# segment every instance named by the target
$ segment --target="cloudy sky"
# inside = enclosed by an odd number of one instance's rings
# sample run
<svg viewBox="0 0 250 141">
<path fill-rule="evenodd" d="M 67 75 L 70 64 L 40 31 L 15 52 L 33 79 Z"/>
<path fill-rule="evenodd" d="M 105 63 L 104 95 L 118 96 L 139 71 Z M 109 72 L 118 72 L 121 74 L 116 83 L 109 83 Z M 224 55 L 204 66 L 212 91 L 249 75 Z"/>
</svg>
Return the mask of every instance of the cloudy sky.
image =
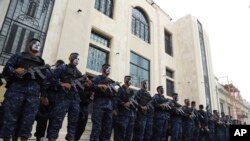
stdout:
<svg viewBox="0 0 250 141">
<path fill-rule="evenodd" d="M 195 16 L 203 25 L 203 27 L 209 35 L 211 48 L 214 71 L 215 75 L 219 78 L 221 83 L 228 81 L 233 83 L 241 92 L 243 98 L 250 102 L 250 38 L 250 0 L 154 0 L 154 2 L 162 8 L 165 12 L 171 16 L 174 21 L 188 14 Z"/>
</svg>

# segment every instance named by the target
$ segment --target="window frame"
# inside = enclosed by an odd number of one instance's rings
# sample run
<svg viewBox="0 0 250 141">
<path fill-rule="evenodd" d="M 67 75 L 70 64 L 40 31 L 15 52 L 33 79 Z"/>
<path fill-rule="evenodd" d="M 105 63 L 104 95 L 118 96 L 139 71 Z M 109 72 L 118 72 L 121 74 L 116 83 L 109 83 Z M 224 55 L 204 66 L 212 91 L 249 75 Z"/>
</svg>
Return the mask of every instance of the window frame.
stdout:
<svg viewBox="0 0 250 141">
<path fill-rule="evenodd" d="M 110 18 L 113 18 L 114 2 L 114 0 L 99 0 L 95 0 L 95 3 L 94 8 L 103 14 Z M 108 1 L 112 4 L 111 5 L 109 8 L 108 5 Z M 102 9 L 104 6 L 104 10 Z M 108 11 L 109 10 L 111 11 Z"/>
<path fill-rule="evenodd" d="M 148 72 L 148 80 L 147 80 L 149 85 L 148 86 L 148 90 L 150 90 L 150 83 L 151 85 L 150 80 L 150 60 L 140 55 L 133 51 L 130 51 L 130 74 L 132 77 L 132 79 L 134 75 L 131 74 L 131 65 L 135 66 L 135 67 L 145 71 Z M 142 66 L 139 66 L 139 65 L 132 62 L 131 57 L 132 53 L 133 54 L 140 58 L 140 61 L 142 58 L 145 62 L 146 60 L 148 64 L 148 68 L 147 69 Z M 140 83 L 142 82 L 140 82 L 138 83 L 140 89 Z M 138 86 L 134 85 L 135 87 L 139 87 Z M 144 79 L 140 81 L 146 80 Z M 138 79 L 138 76 L 137 77 Z"/>
<path fill-rule="evenodd" d="M 150 32 L 151 34 L 150 29 L 150 24 L 149 19 L 146 13 L 142 8 L 136 7 L 134 8 L 132 8 L 131 29 L 132 34 L 136 36 L 142 40 L 149 44 L 151 43 Z M 135 12 L 138 12 L 139 16 L 137 16 Z M 146 21 L 142 21 L 142 19 L 144 20 Z"/>
<path fill-rule="evenodd" d="M 164 31 L 164 43 L 165 53 L 173 57 L 173 47 L 172 38 L 172 34 L 169 32 L 165 30 Z M 168 37 L 167 43 L 166 41 L 166 37 Z"/>
<path fill-rule="evenodd" d="M 92 28 L 90 35 L 89 39 L 90 39 L 88 55 L 87 60 L 86 68 L 92 71 L 100 73 L 101 69 L 101 67 L 104 63 L 99 66 L 96 66 L 100 68 L 99 70 L 93 69 L 90 67 L 88 66 L 92 66 L 87 62 L 89 62 L 89 58 L 92 57 L 89 53 L 90 53 L 90 48 L 93 48 L 101 52 L 106 54 L 106 58 L 104 62 L 107 63 L 109 63 L 110 54 L 111 42 L 111 38 L 109 36 L 102 34 L 99 32 L 93 29 Z M 106 40 L 107 44 L 107 46 L 98 41 L 99 40 Z M 94 36 L 98 38 L 95 39 L 93 38 Z M 99 38 L 101 39 L 96 39 Z"/>
</svg>

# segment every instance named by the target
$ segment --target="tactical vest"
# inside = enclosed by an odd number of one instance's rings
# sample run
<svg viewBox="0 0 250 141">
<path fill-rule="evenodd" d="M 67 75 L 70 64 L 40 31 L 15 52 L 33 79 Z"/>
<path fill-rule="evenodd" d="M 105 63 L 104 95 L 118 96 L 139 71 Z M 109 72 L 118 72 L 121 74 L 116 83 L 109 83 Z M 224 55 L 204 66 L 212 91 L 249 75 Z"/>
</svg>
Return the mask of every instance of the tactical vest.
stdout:
<svg viewBox="0 0 250 141">
<path fill-rule="evenodd" d="M 78 70 L 76 66 L 70 65 L 65 65 L 66 69 L 66 70 L 63 76 L 60 77 L 62 78 L 60 78 L 62 82 L 66 83 L 70 83 L 71 80 L 74 79 L 78 78 L 82 76 L 82 73 Z"/>
<path fill-rule="evenodd" d="M 97 93 L 96 97 L 113 97 L 117 94 L 115 92 L 110 86 L 111 83 L 114 82 L 112 79 L 105 77 L 104 77 L 101 75 L 99 75 L 100 79 L 101 79 L 99 83 L 100 84 L 104 84 L 108 86 L 108 87 L 105 92 L 99 92 L 102 94 L 98 95 Z"/>
<path fill-rule="evenodd" d="M 150 94 L 150 93 L 145 90 L 143 90 L 143 93 L 140 98 L 139 104 L 143 106 L 146 106 L 148 103 L 149 102 L 153 99 L 152 98 Z"/>
<path fill-rule="evenodd" d="M 45 64 L 43 59 L 39 56 L 31 56 L 31 54 L 27 52 L 22 52 L 20 61 L 18 63 L 16 67 L 17 68 L 19 67 L 27 69 L 30 67 L 44 66 L 43 65 Z"/>
<path fill-rule="evenodd" d="M 126 102 L 128 102 L 131 97 L 134 96 L 134 91 L 132 89 L 128 88 L 126 88 L 122 86 L 122 89 L 124 89 L 126 93 L 124 93 L 123 98 L 122 100 Z"/>
</svg>

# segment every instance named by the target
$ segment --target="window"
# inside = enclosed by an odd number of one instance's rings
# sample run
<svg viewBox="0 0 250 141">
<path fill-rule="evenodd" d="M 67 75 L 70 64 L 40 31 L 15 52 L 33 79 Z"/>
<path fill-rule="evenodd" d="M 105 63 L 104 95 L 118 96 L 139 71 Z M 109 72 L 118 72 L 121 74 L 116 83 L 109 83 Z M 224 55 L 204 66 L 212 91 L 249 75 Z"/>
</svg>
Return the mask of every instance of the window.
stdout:
<svg viewBox="0 0 250 141">
<path fill-rule="evenodd" d="M 224 103 L 220 102 L 220 106 L 221 112 L 224 112 L 224 109 L 223 104 Z"/>
<path fill-rule="evenodd" d="M 202 60 L 203 74 L 205 90 L 206 104 L 210 106 L 211 108 L 211 99 L 210 92 L 209 77 L 207 61 L 206 51 L 205 40 L 203 34 L 203 29 L 202 24 L 198 21 L 197 20 L 198 24 L 198 28 L 199 38 L 200 43 L 201 57 Z"/>
<path fill-rule="evenodd" d="M 174 81 L 173 80 L 174 76 L 174 72 L 168 69 L 166 69 L 166 77 L 167 75 L 166 84 L 166 91 L 168 96 L 172 96 L 172 95 L 174 92 Z"/>
<path fill-rule="evenodd" d="M 166 76 L 172 78 L 173 78 L 173 71 L 172 71 L 168 69 L 166 69 Z"/>
<path fill-rule="evenodd" d="M 170 33 L 169 35 L 169 33 L 165 31 L 165 53 L 166 53 L 171 56 L 173 56 L 172 45 L 172 37 Z"/>
<path fill-rule="evenodd" d="M 91 34 L 90 38 L 92 38 L 90 39 L 106 47 L 109 47 L 110 44 L 110 40 L 107 38 L 99 34 L 92 31 Z"/>
<path fill-rule="evenodd" d="M 106 37 L 97 33 L 94 31 L 92 31 L 91 34 L 90 39 L 93 41 L 95 41 L 94 46 L 92 43 L 89 47 L 87 63 L 87 68 L 93 70 L 97 72 L 101 72 L 101 68 L 103 64 L 108 63 L 108 59 L 109 51 L 104 51 L 106 50 L 102 47 L 101 46 L 107 47 L 107 49 L 110 45 L 110 39 L 109 39 Z"/>
<path fill-rule="evenodd" d="M 174 82 L 172 80 L 166 79 L 166 83 L 167 87 L 166 85 L 167 90 L 165 91 L 167 91 L 167 95 L 170 96 L 172 96 L 174 92 Z"/>
<path fill-rule="evenodd" d="M 229 105 L 228 108 L 228 115 L 231 116 L 231 109 Z"/>
<path fill-rule="evenodd" d="M 143 40 L 148 43 L 150 43 L 150 39 L 149 37 L 150 33 L 149 32 L 149 24 L 147 19 L 144 13 L 140 10 L 138 8 L 134 8 L 132 12 L 132 33 Z"/>
<path fill-rule="evenodd" d="M 96 0 L 95 3 L 95 9 L 96 9 L 104 14 L 109 17 L 112 17 L 113 3 L 113 1 L 111 0 Z"/>
<path fill-rule="evenodd" d="M 43 46 L 45 42 L 49 23 L 54 3 L 54 1 L 50 0 L 42 0 L 44 1 L 38 0 L 11 0 L 0 32 L 0 65 L 4 65 L 11 56 L 16 53 L 21 52 L 25 50 L 27 41 L 32 38 L 38 38 L 41 42 L 41 46 Z"/>
<path fill-rule="evenodd" d="M 97 72 L 101 72 L 101 69 L 102 65 L 108 62 L 108 52 L 102 51 L 102 50 L 90 45 L 89 48 L 88 54 L 87 67 L 88 68 Z"/>
<path fill-rule="evenodd" d="M 141 81 L 146 80 L 148 80 L 149 84 L 150 87 L 150 82 L 149 78 L 150 72 L 149 67 L 150 69 L 150 64 L 149 60 L 146 59 L 132 52 L 131 51 L 130 62 L 130 75 L 132 76 L 133 80 L 133 85 L 137 87 L 140 87 Z"/>
</svg>

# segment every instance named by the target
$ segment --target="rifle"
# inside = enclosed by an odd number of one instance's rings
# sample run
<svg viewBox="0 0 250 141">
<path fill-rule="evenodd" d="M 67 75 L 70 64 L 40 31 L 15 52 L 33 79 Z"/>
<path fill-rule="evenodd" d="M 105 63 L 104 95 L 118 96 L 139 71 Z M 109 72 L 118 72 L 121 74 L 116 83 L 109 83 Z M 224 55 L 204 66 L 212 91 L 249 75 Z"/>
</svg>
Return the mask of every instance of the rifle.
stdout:
<svg viewBox="0 0 250 141">
<path fill-rule="evenodd" d="M 148 107 L 146 108 L 149 109 L 153 110 L 154 108 L 153 104 L 154 102 L 154 101 L 149 93 L 149 91 L 148 93 L 145 89 L 145 92 L 141 98 L 141 100 L 140 105 Z"/>
<path fill-rule="evenodd" d="M 169 110 L 171 110 L 172 109 L 170 105 L 171 101 L 172 100 L 166 100 L 166 101 L 162 103 L 162 104 L 164 108 L 164 109 Z"/>
<path fill-rule="evenodd" d="M 170 103 L 172 108 L 170 109 L 174 110 L 172 111 L 178 115 L 185 116 L 185 112 L 183 111 L 182 106 L 178 103 L 173 101 Z"/>
<path fill-rule="evenodd" d="M 117 86 L 121 88 L 120 83 L 111 79 L 107 78 L 106 79 L 103 84 L 107 86 L 107 89 L 101 89 L 102 92 L 106 94 L 105 95 L 113 97 L 114 96 L 115 96 L 118 91 L 116 91 L 118 90 L 114 87 Z"/>
<path fill-rule="evenodd" d="M 192 108 L 191 117 L 191 119 L 193 119 L 197 117 L 195 113 L 195 108 Z"/>
<path fill-rule="evenodd" d="M 86 88 L 82 85 L 87 79 L 88 81 L 88 77 L 86 75 L 82 75 L 81 77 L 75 79 L 71 79 L 70 84 L 74 89 L 75 92 L 78 92 L 78 88 L 80 88 L 81 91 L 84 91 L 85 89 Z"/>
<path fill-rule="evenodd" d="M 139 107 L 140 106 L 138 102 L 135 100 L 135 95 L 131 96 L 128 100 L 128 101 L 133 108 Z M 128 110 L 129 110 L 131 109 L 124 107 Z"/>
<path fill-rule="evenodd" d="M 37 80 L 36 75 L 38 75 L 43 81 L 46 77 L 42 72 L 42 70 L 48 70 L 46 69 L 50 70 L 51 66 L 50 68 L 50 65 L 47 64 L 43 66 L 39 66 L 33 67 L 34 66 L 27 68 L 29 69 L 25 69 L 25 71 L 23 75 L 17 75 L 18 78 L 23 78 L 24 75 L 29 74 L 31 75 L 31 79 L 35 80 L 36 78 Z"/>
</svg>

